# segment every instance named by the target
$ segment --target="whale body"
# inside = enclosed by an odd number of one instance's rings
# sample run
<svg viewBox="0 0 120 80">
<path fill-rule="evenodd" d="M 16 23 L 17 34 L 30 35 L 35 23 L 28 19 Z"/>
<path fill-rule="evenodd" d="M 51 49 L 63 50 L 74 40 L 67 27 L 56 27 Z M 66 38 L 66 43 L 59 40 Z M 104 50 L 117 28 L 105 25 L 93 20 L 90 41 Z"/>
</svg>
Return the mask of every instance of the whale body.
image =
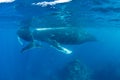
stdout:
<svg viewBox="0 0 120 80">
<path fill-rule="evenodd" d="M 67 54 L 71 54 L 72 52 L 73 51 L 66 49 L 68 48 L 66 48 L 61 45 L 75 45 L 85 43 L 85 42 L 96 41 L 96 38 L 92 35 L 87 32 L 82 30 L 83 29 L 72 27 L 67 27 L 51 28 L 35 28 L 33 29 L 22 27 L 19 29 L 18 29 L 17 33 L 18 37 L 30 43 L 22 49 L 21 52 L 23 52 L 27 50 L 32 48 L 39 47 L 42 45 L 38 43 L 41 42 L 46 42 L 55 48 L 59 51 L 60 51 Z"/>
</svg>

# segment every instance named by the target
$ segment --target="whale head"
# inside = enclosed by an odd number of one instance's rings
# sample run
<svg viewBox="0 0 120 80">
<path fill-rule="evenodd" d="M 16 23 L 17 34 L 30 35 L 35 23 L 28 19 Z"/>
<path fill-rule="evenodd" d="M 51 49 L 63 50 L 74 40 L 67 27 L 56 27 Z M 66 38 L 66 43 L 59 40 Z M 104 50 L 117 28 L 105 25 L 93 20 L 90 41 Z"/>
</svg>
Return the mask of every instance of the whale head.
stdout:
<svg viewBox="0 0 120 80">
<path fill-rule="evenodd" d="M 32 41 L 33 39 L 32 40 L 32 35 L 30 29 L 25 27 L 22 27 L 18 29 L 17 32 L 18 37 L 19 37 L 24 40 L 27 41 Z"/>
</svg>

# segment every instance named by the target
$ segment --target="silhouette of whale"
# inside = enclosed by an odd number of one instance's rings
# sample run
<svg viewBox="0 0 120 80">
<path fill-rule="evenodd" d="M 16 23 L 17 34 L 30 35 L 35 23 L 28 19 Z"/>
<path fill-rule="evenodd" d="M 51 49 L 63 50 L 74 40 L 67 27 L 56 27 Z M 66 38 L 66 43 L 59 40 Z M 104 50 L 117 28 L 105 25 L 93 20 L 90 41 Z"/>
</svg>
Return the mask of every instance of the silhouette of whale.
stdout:
<svg viewBox="0 0 120 80">
<path fill-rule="evenodd" d="M 38 43 L 42 42 L 46 42 L 48 43 L 59 51 L 60 51 L 66 54 L 71 54 L 72 52 L 73 51 L 69 50 L 66 48 L 60 45 L 75 45 L 85 43 L 85 42 L 96 41 L 96 38 L 92 35 L 85 31 L 80 28 L 71 27 L 67 27 L 51 28 L 36 28 L 32 29 L 30 28 L 22 27 L 18 29 L 17 33 L 19 41 L 21 40 L 19 39 L 22 39 L 30 43 L 22 49 L 21 52 L 23 52 L 32 48 L 41 47 L 41 44 Z"/>
</svg>

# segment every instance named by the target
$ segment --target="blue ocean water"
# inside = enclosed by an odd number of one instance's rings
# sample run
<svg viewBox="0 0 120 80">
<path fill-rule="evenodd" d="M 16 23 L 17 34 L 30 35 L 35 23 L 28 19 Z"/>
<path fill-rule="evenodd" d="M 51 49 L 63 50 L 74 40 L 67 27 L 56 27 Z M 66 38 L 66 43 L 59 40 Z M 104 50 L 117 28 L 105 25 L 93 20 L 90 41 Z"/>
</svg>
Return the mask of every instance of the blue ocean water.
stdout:
<svg viewBox="0 0 120 80">
<path fill-rule="evenodd" d="M 117 0 L 55 0 L 61 2 L 56 2 L 53 0 L 7 0 L 0 0 L 0 44 L 1 42 L 0 51 L 0 80 L 120 80 L 120 57 L 119 59 L 120 53 L 120 29 L 119 25 L 120 21 L 119 16 L 120 18 L 120 2 Z M 53 48 L 48 44 L 44 42 L 41 42 L 42 46 L 41 48 L 36 48 L 28 50 L 23 53 L 20 52 L 23 47 L 29 43 L 29 42 L 22 40 L 21 40 L 24 45 L 21 45 L 18 39 L 18 37 L 17 32 L 20 27 L 28 26 L 27 25 L 33 28 L 49 28 L 70 27 L 74 27 L 80 29 L 82 28 L 85 32 L 86 31 L 95 37 L 97 41 L 84 43 L 85 44 L 69 45 L 62 45 L 64 46 L 72 51 L 72 54 L 65 54 Z M 46 3 L 38 5 L 36 4 L 41 3 L 43 2 L 46 1 Z"/>
</svg>

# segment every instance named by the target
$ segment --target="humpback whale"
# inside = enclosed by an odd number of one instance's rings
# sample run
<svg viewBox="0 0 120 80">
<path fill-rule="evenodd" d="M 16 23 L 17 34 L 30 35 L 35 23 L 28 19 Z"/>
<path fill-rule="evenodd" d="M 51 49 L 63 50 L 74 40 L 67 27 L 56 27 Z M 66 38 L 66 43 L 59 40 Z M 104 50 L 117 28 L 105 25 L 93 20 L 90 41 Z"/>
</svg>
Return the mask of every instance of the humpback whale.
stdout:
<svg viewBox="0 0 120 80">
<path fill-rule="evenodd" d="M 96 38 L 92 35 L 85 31 L 80 28 L 70 27 L 66 27 L 50 28 L 32 28 L 22 27 L 17 30 L 17 34 L 19 38 L 17 39 L 22 39 L 28 42 L 28 45 L 24 47 L 24 48 L 20 51 L 23 52 L 32 48 L 40 47 L 43 46 L 39 43 L 41 42 L 45 42 L 49 44 L 53 47 L 59 51 L 60 51 L 66 54 L 71 54 L 72 52 L 72 51 L 62 46 L 63 45 L 75 45 L 85 43 L 85 42 L 96 41 Z"/>
</svg>

